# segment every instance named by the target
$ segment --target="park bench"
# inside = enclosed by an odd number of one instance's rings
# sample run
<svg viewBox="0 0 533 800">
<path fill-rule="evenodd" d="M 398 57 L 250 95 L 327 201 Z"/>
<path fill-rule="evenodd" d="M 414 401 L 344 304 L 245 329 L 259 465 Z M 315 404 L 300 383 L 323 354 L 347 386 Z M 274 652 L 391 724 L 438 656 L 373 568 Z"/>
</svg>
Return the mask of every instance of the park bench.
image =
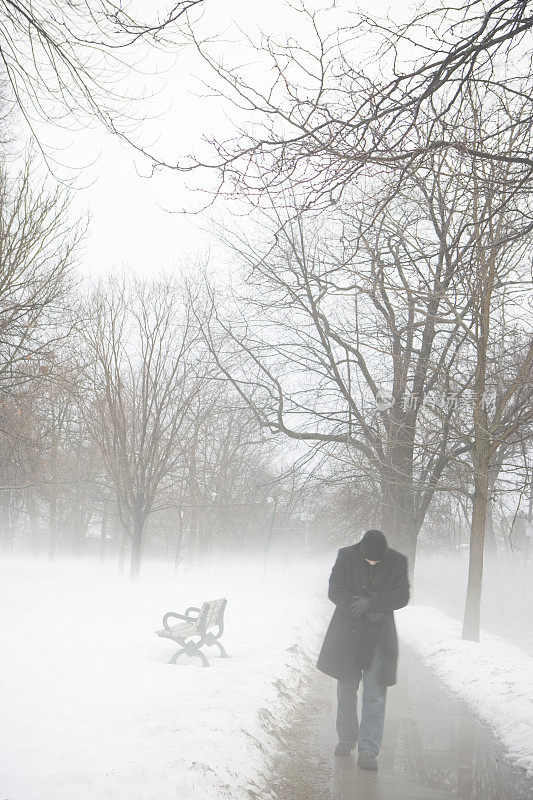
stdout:
<svg viewBox="0 0 533 800">
<path fill-rule="evenodd" d="M 191 606 L 182 614 L 171 612 L 166 613 L 163 619 L 163 628 L 155 632 L 158 636 L 171 639 L 179 644 L 180 648 L 172 657 L 168 663 L 175 664 L 180 655 L 199 656 L 205 668 L 210 665 L 204 653 L 199 649 L 204 645 L 217 645 L 223 658 L 229 657 L 219 640 L 224 630 L 223 624 L 225 608 L 227 603 L 226 597 L 204 603 L 201 608 Z M 182 620 L 179 624 L 169 625 L 168 620 L 174 618 Z M 213 628 L 217 629 L 214 633 Z"/>
</svg>

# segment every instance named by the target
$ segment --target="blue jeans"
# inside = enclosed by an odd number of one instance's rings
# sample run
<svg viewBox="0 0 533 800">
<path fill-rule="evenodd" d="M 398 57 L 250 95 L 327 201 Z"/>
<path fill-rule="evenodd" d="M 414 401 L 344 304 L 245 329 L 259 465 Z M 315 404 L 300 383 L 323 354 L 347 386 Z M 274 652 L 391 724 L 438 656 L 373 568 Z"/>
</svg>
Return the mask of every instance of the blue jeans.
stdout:
<svg viewBox="0 0 533 800">
<path fill-rule="evenodd" d="M 336 725 L 339 741 L 358 742 L 358 752 L 370 752 L 377 756 L 381 747 L 384 723 L 387 686 L 379 682 L 381 661 L 380 647 L 376 646 L 370 667 L 363 670 L 354 666 L 353 674 L 349 679 L 337 680 L 337 716 Z M 362 677 L 363 683 L 363 692 L 361 716 L 361 724 L 359 725 L 357 713 L 357 692 Z"/>
</svg>

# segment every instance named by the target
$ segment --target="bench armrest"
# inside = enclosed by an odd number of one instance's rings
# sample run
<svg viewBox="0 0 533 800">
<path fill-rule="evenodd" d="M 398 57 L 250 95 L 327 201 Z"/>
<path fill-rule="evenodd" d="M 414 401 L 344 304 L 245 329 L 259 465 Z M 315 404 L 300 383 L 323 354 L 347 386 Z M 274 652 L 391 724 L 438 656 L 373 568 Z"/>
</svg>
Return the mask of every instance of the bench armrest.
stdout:
<svg viewBox="0 0 533 800">
<path fill-rule="evenodd" d="M 173 612 L 169 612 L 164 615 L 163 621 L 163 626 L 167 631 L 169 628 L 167 621 L 170 617 L 175 618 L 188 622 L 194 621 L 192 618 L 178 613 Z"/>
<path fill-rule="evenodd" d="M 189 617 L 191 611 L 199 612 L 197 613 L 200 614 L 202 610 L 201 608 L 190 606 L 192 607 L 188 607 L 185 611 L 185 616 L 188 617 Z"/>
</svg>

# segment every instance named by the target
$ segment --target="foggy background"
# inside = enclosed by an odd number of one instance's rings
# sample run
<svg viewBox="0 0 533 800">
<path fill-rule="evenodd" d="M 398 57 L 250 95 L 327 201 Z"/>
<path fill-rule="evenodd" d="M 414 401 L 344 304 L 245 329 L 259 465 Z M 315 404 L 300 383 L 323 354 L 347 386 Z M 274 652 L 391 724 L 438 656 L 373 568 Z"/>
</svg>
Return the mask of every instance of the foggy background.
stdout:
<svg viewBox="0 0 533 800">
<path fill-rule="evenodd" d="M 8 787 L 28 791 L 24 764 L 33 751 L 50 798 L 79 784 L 92 800 L 108 795 L 115 759 L 128 778 L 119 790 L 125 798 L 139 779 L 147 797 L 154 790 L 153 771 L 143 760 L 145 738 L 167 781 L 163 796 L 189 800 L 212 784 L 194 783 L 197 766 L 191 730 L 196 703 L 202 707 L 201 739 L 235 791 L 240 767 L 221 752 L 203 682 L 224 702 L 221 725 L 257 737 L 248 762 L 262 765 L 290 708 L 275 706 L 280 696 L 303 693 L 329 613 L 327 582 L 337 551 L 376 527 L 409 559 L 412 597 L 404 625 L 408 641 L 431 615 L 447 614 L 454 636 L 430 641 L 436 652 L 489 664 L 502 652 L 526 671 L 533 652 L 532 601 L 533 490 L 531 288 L 531 21 L 523 4 L 457 3 L 428 12 L 399 3 L 270 4 L 196 2 L 175 21 L 144 0 L 123 8 L 55 1 L 35 4 L 30 25 L 18 7 L 2 11 L 0 237 L 0 565 L 5 629 Z M 178 702 L 190 703 L 179 722 L 186 753 L 174 773 L 173 719 L 178 713 L 175 677 L 163 669 L 167 649 L 153 634 L 163 613 L 227 596 L 228 632 L 236 659 L 208 680 L 187 669 Z M 525 720 L 512 723 L 525 741 L 512 752 L 524 767 L 533 764 L 527 684 L 513 690 Z M 461 41 L 486 35 L 479 60 L 463 60 Z M 94 747 L 98 789 L 83 762 L 83 747 Z M 73 731 L 85 714 L 88 728 L 77 745 Z M 456 54 L 444 79 L 440 52 Z M 245 684 L 243 700 L 223 693 Z M 502 25 L 504 45 L 491 41 Z M 111 734 L 102 736 L 110 708 Z"/>
</svg>

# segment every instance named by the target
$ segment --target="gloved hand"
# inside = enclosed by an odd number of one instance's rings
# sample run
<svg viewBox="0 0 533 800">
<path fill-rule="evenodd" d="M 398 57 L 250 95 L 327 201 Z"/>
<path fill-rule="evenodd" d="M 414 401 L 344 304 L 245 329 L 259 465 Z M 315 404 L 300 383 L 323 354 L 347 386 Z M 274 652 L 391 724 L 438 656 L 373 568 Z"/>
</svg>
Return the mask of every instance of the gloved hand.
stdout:
<svg viewBox="0 0 533 800">
<path fill-rule="evenodd" d="M 363 615 L 368 609 L 370 603 L 369 598 L 361 596 L 356 596 L 353 600 L 347 607 L 348 613 L 350 613 L 353 617 L 357 618 Z"/>
<path fill-rule="evenodd" d="M 365 617 L 373 623 L 378 623 L 384 621 L 386 618 L 386 614 L 383 612 L 366 612 Z"/>
</svg>

